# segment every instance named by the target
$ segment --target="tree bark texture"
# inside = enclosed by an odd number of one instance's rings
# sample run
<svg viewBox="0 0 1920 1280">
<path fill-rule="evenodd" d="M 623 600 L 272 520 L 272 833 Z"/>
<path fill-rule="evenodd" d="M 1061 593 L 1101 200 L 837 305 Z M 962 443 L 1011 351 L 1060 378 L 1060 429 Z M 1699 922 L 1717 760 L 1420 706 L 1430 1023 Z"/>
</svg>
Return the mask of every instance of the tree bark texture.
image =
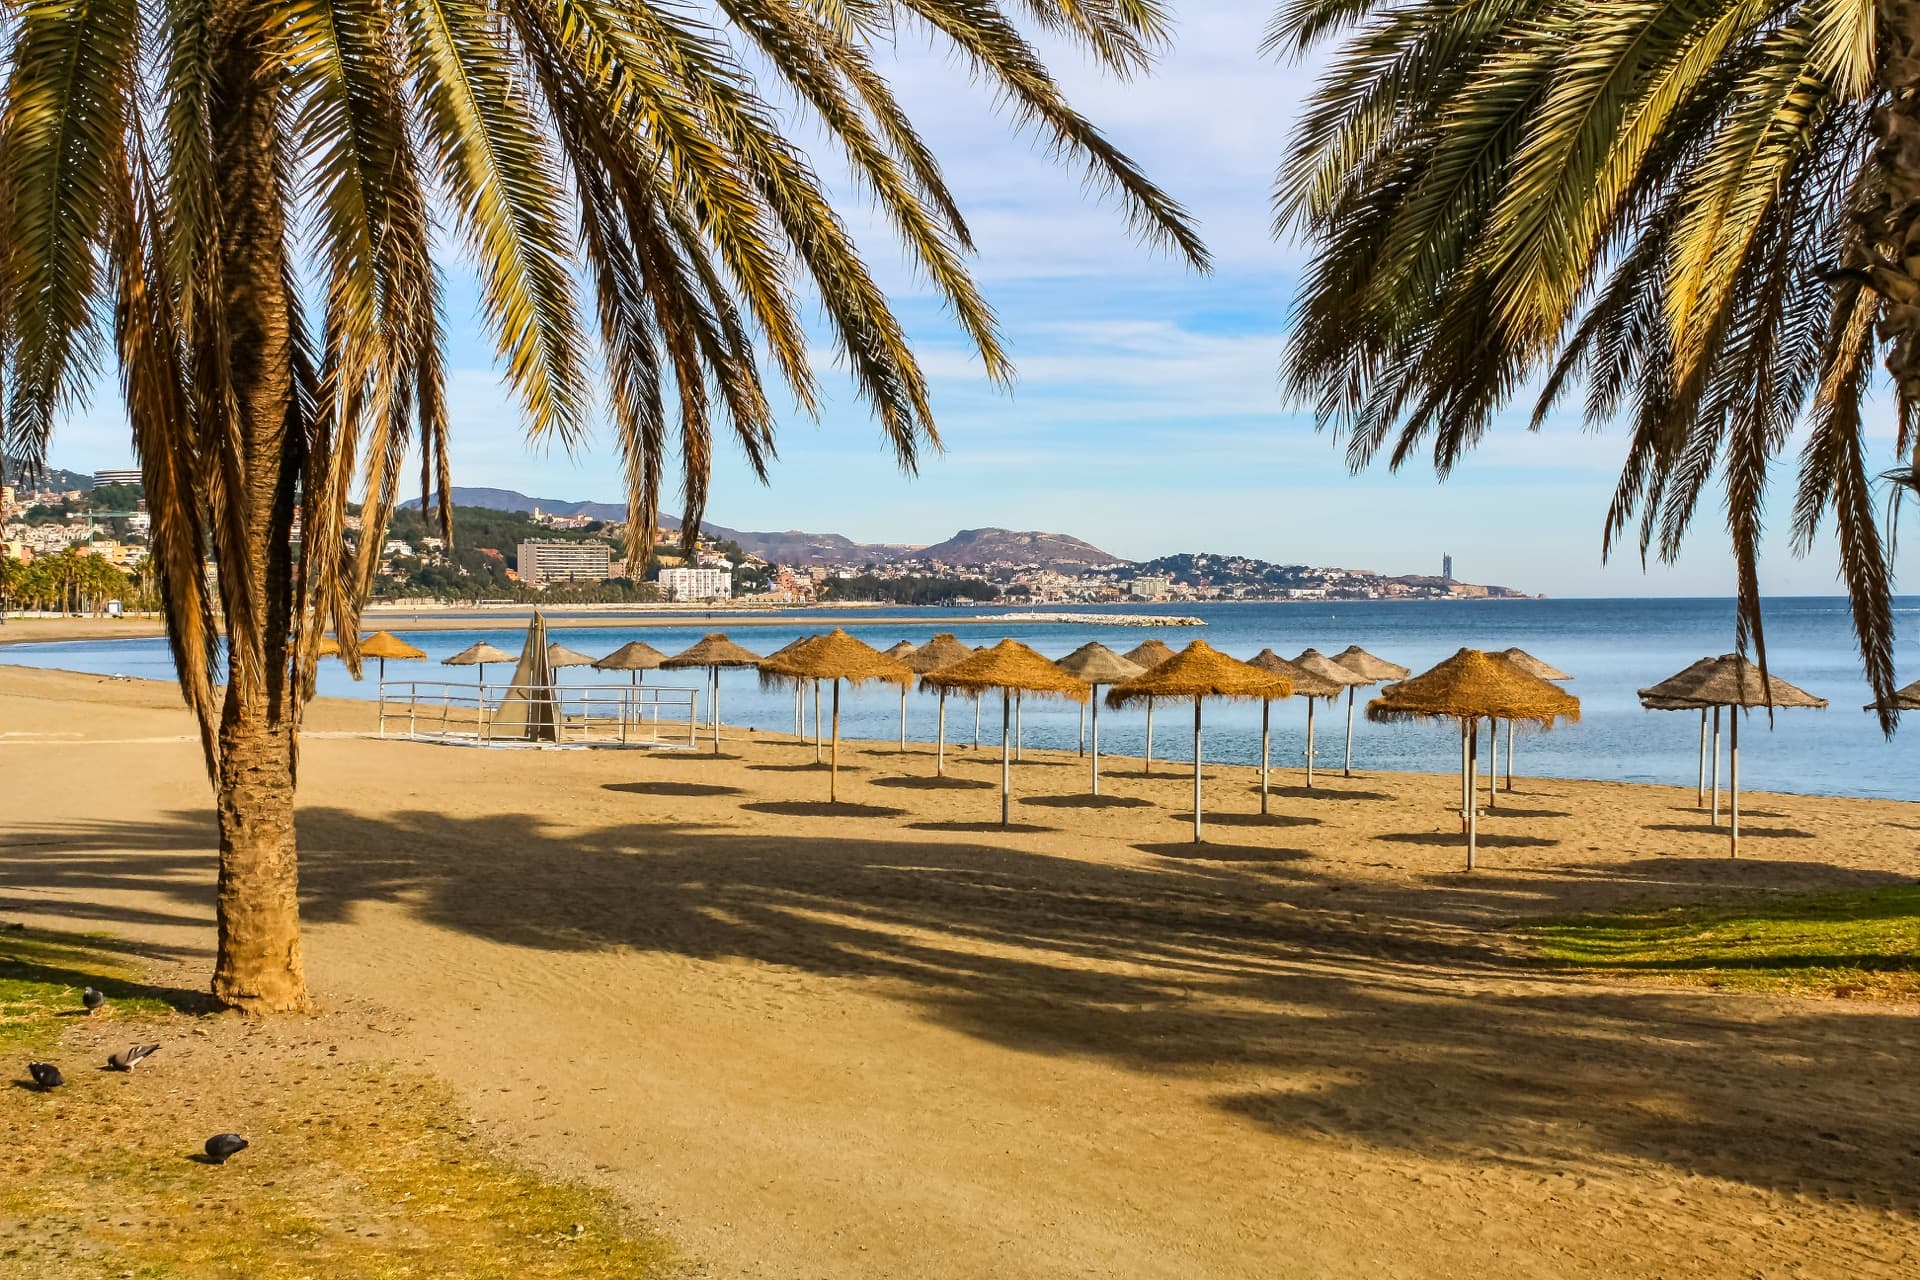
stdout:
<svg viewBox="0 0 1920 1280">
<path fill-rule="evenodd" d="M 1886 98 L 1875 108 L 1873 164 L 1879 169 L 1881 192 L 1875 207 L 1866 211 L 1865 226 L 1872 263 L 1869 273 L 1874 289 L 1884 298 L 1880 331 L 1888 343 L 1886 363 L 1897 389 L 1904 419 L 1920 410 L 1920 0 L 1878 0 L 1876 12 L 1879 40 L 1878 82 Z M 1916 479 L 1920 479 L 1920 454 L 1914 460 Z"/>
<path fill-rule="evenodd" d="M 223 1003 L 247 1013 L 291 1012 L 306 1007 L 299 915 L 294 800 L 294 740 L 298 707 L 286 651 L 295 613 L 291 530 L 303 443 L 294 378 L 294 310 L 285 275 L 285 216 L 277 150 L 281 106 L 278 62 L 271 52 L 273 11 L 246 0 L 218 0 L 209 20 L 213 93 L 208 107 L 217 222 L 208 246 L 214 278 L 204 293 L 225 329 L 225 376 L 233 415 L 224 497 L 216 514 L 221 599 L 227 620 L 229 670 L 219 734 L 220 758 L 216 788 L 220 838 L 218 946 L 212 994 Z"/>
</svg>

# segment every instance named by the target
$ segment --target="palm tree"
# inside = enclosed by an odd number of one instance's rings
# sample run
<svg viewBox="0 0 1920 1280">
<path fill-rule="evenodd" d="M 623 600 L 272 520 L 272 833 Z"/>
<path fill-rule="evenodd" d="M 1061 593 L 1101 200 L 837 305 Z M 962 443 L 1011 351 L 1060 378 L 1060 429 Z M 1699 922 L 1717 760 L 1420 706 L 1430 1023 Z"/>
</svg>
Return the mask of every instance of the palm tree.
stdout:
<svg viewBox="0 0 1920 1280">
<path fill-rule="evenodd" d="M 1591 426 L 1622 417 L 1630 427 L 1624 466 L 1604 524 L 1603 549 L 1610 552 L 1636 522 L 1639 554 L 1673 558 L 1713 476 L 1720 474 L 1737 571 L 1739 643 L 1765 653 L 1756 562 L 1765 487 L 1797 430 L 1805 429 L 1792 529 L 1803 553 L 1831 511 L 1866 674 L 1892 730 L 1891 577 L 1872 492 L 1862 408 L 1881 350 L 1898 396 L 1897 485 L 1920 489 L 1920 106 L 1914 2 L 1667 0 L 1625 6 L 1605 0 L 1293 0 L 1272 25 L 1268 47 L 1298 53 L 1337 40 L 1330 66 L 1303 115 L 1277 185 L 1277 229 L 1302 234 L 1313 248 L 1284 362 L 1284 383 L 1345 439 L 1356 471 L 1387 447 L 1395 468 L 1425 449 L 1444 476 L 1516 393 L 1537 389 L 1533 425 L 1578 387 Z"/>
<path fill-rule="evenodd" d="M 603 371 L 630 504 L 628 560 L 643 564 L 675 435 L 689 537 L 699 528 L 715 428 L 730 432 L 761 473 L 773 458 L 774 417 L 762 364 L 806 410 L 819 402 L 802 307 L 817 303 L 836 351 L 904 468 L 938 442 L 926 381 L 894 314 L 791 128 L 818 128 L 895 231 L 997 380 L 1009 374 L 992 314 L 968 275 L 969 232 L 934 158 L 874 62 L 872 47 L 903 33 L 941 41 L 1051 145 L 1115 197 L 1144 236 L 1201 264 L 1204 254 L 1184 213 L 1068 104 L 1016 21 L 1076 39 L 1119 75 L 1143 72 L 1166 31 L 1156 0 L 718 1 L 712 11 L 648 0 L 0 0 L 6 81 L 0 128 L 0 369 L 6 454 L 38 465 L 59 417 L 109 357 L 117 363 L 152 519 L 152 545 L 179 682 L 199 720 L 221 831 L 215 997 L 248 1012 L 304 1005 L 293 817 L 295 736 L 323 632 L 338 633 L 356 670 L 358 618 L 410 453 L 451 537 L 439 274 L 431 252 L 443 227 L 476 262 L 483 311 L 535 440 L 577 444 L 595 416 L 588 371 Z M 348 501 L 365 497 L 359 542 L 346 539 Z M 219 695 L 216 608 L 229 640 Z M 201 570 L 210 547 L 218 587 Z"/>
</svg>

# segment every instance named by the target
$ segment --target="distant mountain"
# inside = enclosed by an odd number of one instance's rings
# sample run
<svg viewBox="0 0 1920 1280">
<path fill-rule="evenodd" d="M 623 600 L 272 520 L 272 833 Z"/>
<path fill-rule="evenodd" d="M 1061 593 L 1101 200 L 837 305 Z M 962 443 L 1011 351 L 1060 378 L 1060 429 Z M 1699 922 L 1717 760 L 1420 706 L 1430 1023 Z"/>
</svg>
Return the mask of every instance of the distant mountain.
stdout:
<svg viewBox="0 0 1920 1280">
<path fill-rule="evenodd" d="M 961 531 L 946 541 L 923 548 L 913 553 L 915 559 L 936 560 L 955 565 L 1032 564 L 1063 572 L 1077 571 L 1085 568 L 1127 562 L 1084 541 L 1062 534 L 1034 531 L 1015 531 L 999 528 L 982 528 Z"/>
<path fill-rule="evenodd" d="M 985 565 L 998 562 L 1036 564 L 1069 572 L 1086 566 L 1120 562 L 1120 558 L 1067 535 L 990 528 L 966 530 L 935 546 L 917 549 L 897 544 L 861 544 L 836 533 L 741 531 L 709 523 L 703 524 L 703 533 L 712 539 L 736 541 L 746 553 L 770 562 L 795 567 L 828 567 L 891 563 L 905 558 L 937 560 L 957 566 Z M 625 520 L 625 504 L 529 497 L 517 491 L 493 488 L 455 486 L 451 491 L 453 504 L 513 512 L 541 511 L 561 515 L 584 515 L 601 520 Z M 679 530 L 679 520 L 662 514 L 660 522 L 663 528 Z M 402 506 L 418 507 L 418 499 L 410 499 Z"/>
<path fill-rule="evenodd" d="M 70 490 L 91 490 L 93 482 L 91 473 L 79 473 L 49 466 L 35 476 L 35 484 L 47 489 L 63 491 Z M 0 458 L 0 481 L 9 484 L 19 484 L 22 480 L 24 468 L 14 461 Z"/>
</svg>

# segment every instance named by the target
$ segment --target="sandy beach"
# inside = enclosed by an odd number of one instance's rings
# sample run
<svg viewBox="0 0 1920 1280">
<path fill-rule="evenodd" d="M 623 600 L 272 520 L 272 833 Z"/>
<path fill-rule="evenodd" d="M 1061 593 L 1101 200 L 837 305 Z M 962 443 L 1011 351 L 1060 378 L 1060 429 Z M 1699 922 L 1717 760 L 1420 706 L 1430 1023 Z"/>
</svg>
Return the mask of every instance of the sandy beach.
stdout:
<svg viewBox="0 0 1920 1280">
<path fill-rule="evenodd" d="M 1920 1121 L 1910 1104 L 1920 1009 L 1909 1004 L 1748 996 L 1571 975 L 1536 963 L 1508 931 L 1513 922 L 1590 909 L 1913 881 L 1920 868 L 1920 805 L 1765 794 L 1744 798 L 1743 858 L 1731 862 L 1686 788 L 1525 779 L 1484 825 L 1481 871 L 1462 874 L 1453 777 L 1328 774 L 1313 794 L 1278 770 L 1275 813 L 1259 817 L 1251 769 L 1208 769 L 1210 845 L 1188 844 L 1188 772 L 1112 759 L 1098 805 L 1074 756 L 1033 752 L 1016 771 L 1015 827 L 997 826 L 997 752 L 956 752 L 952 779 L 936 782 L 925 745 L 847 744 L 836 808 L 807 747 L 779 734 L 732 732 L 722 754 L 478 750 L 366 739 L 372 707 L 324 700 L 311 708 L 300 766 L 309 976 L 350 1051 L 428 1070 L 449 1082 L 479 1122 L 536 1164 L 609 1186 L 663 1227 L 708 1277 L 1164 1277 L 1909 1276 L 1920 1272 Z M 0 757 L 10 817 L 0 838 L 0 916 L 42 926 L 112 931 L 153 947 L 162 980 L 200 987 L 210 964 L 214 828 L 192 724 L 169 686 L 0 667 Z"/>
</svg>

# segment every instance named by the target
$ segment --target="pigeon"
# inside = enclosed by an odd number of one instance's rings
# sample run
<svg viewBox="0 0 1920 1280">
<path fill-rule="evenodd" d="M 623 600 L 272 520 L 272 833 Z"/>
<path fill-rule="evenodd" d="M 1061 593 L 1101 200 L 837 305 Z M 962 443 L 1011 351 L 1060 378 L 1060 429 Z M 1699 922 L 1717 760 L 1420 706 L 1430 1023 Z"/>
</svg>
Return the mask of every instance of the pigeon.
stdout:
<svg viewBox="0 0 1920 1280">
<path fill-rule="evenodd" d="M 55 1064 L 34 1061 L 28 1063 L 28 1071 L 37 1086 L 44 1092 L 60 1086 L 64 1083 L 64 1075 Z"/>
<path fill-rule="evenodd" d="M 136 1044 L 131 1045 L 123 1052 L 110 1055 L 107 1062 L 109 1068 L 116 1071 L 131 1071 L 136 1064 L 156 1051 L 160 1047 L 158 1043 L 144 1045 Z"/>
<path fill-rule="evenodd" d="M 106 998 L 103 993 L 93 987 L 89 986 L 84 988 L 82 995 L 82 1002 L 89 1016 L 95 1013 L 106 1004 Z"/>
<path fill-rule="evenodd" d="M 205 1154 L 210 1163 L 223 1164 L 231 1157 L 246 1149 L 250 1145 L 247 1139 L 235 1133 L 220 1133 L 209 1138 L 204 1145 Z"/>
</svg>

